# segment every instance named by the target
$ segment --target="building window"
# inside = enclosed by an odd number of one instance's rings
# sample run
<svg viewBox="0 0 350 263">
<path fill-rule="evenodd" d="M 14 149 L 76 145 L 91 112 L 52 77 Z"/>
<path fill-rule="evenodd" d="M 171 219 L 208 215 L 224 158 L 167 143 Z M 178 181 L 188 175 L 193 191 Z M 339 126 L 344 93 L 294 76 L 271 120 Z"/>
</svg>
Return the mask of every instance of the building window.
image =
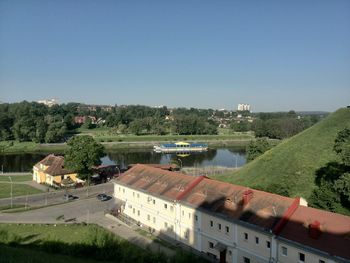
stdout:
<svg viewBox="0 0 350 263">
<path fill-rule="evenodd" d="M 184 211 L 182 211 L 182 216 L 184 216 Z"/>
<path fill-rule="evenodd" d="M 195 221 L 198 221 L 198 215 L 195 215 Z"/>
<path fill-rule="evenodd" d="M 246 263 L 250 263 L 250 259 L 246 257 L 243 257 L 243 262 Z"/>
<path fill-rule="evenodd" d="M 153 222 L 155 225 L 156 221 L 156 218 L 154 216 L 153 218 Z"/>
<path fill-rule="evenodd" d="M 248 233 L 244 233 L 244 238 L 247 242 L 248 238 Z"/>
<path fill-rule="evenodd" d="M 147 220 L 150 221 L 150 215 L 148 213 L 147 218 Z"/>
<path fill-rule="evenodd" d="M 167 204 L 164 204 L 164 209 L 167 209 Z"/>
<path fill-rule="evenodd" d="M 168 227 L 168 223 L 166 222 L 164 222 L 164 227 L 167 228 Z"/>
<path fill-rule="evenodd" d="M 271 245 L 270 241 L 266 241 L 266 246 L 269 250 L 271 246 Z"/>
<path fill-rule="evenodd" d="M 255 237 L 255 243 L 258 244 L 259 244 L 259 237 Z"/>
<path fill-rule="evenodd" d="M 218 223 L 218 230 L 221 230 L 221 225 L 222 224 Z"/>
<path fill-rule="evenodd" d="M 210 226 L 213 227 L 213 222 L 214 221 L 210 220 Z"/>
<path fill-rule="evenodd" d="M 133 192 L 133 197 L 135 197 L 135 192 Z"/>
<path fill-rule="evenodd" d="M 140 216 L 140 210 L 138 210 L 137 215 Z"/>
<path fill-rule="evenodd" d="M 173 206 L 170 206 L 170 211 L 173 212 Z"/>
<path fill-rule="evenodd" d="M 299 261 L 301 262 L 305 262 L 305 254 L 301 253 L 299 253 Z"/>
<path fill-rule="evenodd" d="M 189 237 L 189 230 L 188 228 L 185 232 L 184 230 L 184 235 L 185 239 L 188 239 Z"/>
<path fill-rule="evenodd" d="M 188 214 L 189 219 L 191 219 L 191 213 Z"/>
<path fill-rule="evenodd" d="M 209 248 L 214 248 L 214 243 L 209 241 Z"/>
<path fill-rule="evenodd" d="M 137 198 L 139 198 L 140 197 L 138 192 L 137 194 Z"/>
<path fill-rule="evenodd" d="M 153 199 L 153 203 L 155 206 L 155 199 Z"/>
<path fill-rule="evenodd" d="M 228 250 L 229 255 L 232 256 L 232 251 L 230 250 Z"/>
<path fill-rule="evenodd" d="M 229 226 L 227 226 L 225 227 L 226 233 L 229 233 Z"/>
<path fill-rule="evenodd" d="M 119 192 L 121 192 L 121 187 L 119 187 Z"/>
<path fill-rule="evenodd" d="M 171 225 L 171 230 L 174 231 L 174 225 Z"/>
<path fill-rule="evenodd" d="M 325 263 L 325 261 L 320 259 L 319 262 L 320 263 Z"/>
<path fill-rule="evenodd" d="M 133 208 L 133 214 L 135 214 L 135 208 Z"/>
<path fill-rule="evenodd" d="M 123 189 L 123 193 L 125 193 L 125 189 Z"/>
<path fill-rule="evenodd" d="M 282 247 L 282 255 L 287 256 L 287 248 L 286 247 Z"/>
</svg>

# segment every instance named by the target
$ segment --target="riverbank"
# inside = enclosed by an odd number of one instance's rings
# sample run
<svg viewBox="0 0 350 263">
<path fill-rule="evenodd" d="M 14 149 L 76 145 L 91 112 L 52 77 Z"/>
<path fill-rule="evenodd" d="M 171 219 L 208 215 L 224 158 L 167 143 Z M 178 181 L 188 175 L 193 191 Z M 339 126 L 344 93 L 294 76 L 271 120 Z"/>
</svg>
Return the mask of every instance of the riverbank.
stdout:
<svg viewBox="0 0 350 263">
<path fill-rule="evenodd" d="M 249 133 L 236 133 L 238 134 L 216 135 L 191 135 L 183 136 L 179 135 L 151 136 L 135 136 L 129 135 L 107 138 L 103 138 L 95 137 L 95 139 L 103 144 L 107 150 L 130 149 L 145 149 L 151 148 L 155 145 L 163 143 L 178 141 L 198 142 L 207 143 L 211 148 L 224 147 L 231 147 L 240 146 L 245 147 L 252 140 L 254 140 L 254 136 Z M 1 153 L 63 153 L 67 147 L 66 143 L 62 143 L 42 144 L 31 142 L 3 141 L 0 144 L 0 149 Z"/>
</svg>

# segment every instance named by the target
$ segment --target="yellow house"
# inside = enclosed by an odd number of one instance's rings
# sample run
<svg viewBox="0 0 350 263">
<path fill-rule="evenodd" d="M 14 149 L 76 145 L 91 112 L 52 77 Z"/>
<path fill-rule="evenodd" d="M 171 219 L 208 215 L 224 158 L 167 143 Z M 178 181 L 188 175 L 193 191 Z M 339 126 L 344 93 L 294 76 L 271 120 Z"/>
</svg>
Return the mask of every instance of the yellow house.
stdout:
<svg viewBox="0 0 350 263">
<path fill-rule="evenodd" d="M 77 174 L 64 168 L 64 156 L 55 156 L 54 154 L 50 154 L 42 160 L 33 166 L 33 181 L 42 184 L 48 184 L 52 186 L 62 186 L 62 180 L 66 180 L 65 181 L 67 185 L 67 182 L 75 183 L 80 182 L 84 182 L 77 178 Z"/>
</svg>

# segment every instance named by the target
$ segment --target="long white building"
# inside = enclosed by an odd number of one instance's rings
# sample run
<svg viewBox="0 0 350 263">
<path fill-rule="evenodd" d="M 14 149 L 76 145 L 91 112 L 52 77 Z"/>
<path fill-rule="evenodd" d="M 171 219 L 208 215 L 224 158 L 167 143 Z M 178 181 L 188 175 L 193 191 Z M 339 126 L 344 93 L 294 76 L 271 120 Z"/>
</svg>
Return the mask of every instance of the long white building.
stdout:
<svg viewBox="0 0 350 263">
<path fill-rule="evenodd" d="M 222 262 L 241 262 L 246 263 L 261 262 L 304 262 L 317 263 L 350 262 L 350 217 L 307 207 L 307 203 L 301 198 L 290 198 L 210 179 L 203 176 L 195 177 L 175 172 L 168 171 L 146 165 L 137 164 L 114 181 L 114 196 L 123 201 L 123 213 L 158 233 L 164 234 L 210 256 L 215 260 Z"/>
</svg>

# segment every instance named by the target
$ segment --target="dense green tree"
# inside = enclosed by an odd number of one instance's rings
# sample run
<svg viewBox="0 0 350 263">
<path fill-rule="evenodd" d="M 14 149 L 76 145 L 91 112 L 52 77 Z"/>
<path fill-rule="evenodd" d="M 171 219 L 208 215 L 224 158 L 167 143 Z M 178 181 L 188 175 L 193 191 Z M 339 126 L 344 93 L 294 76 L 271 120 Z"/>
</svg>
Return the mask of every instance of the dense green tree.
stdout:
<svg viewBox="0 0 350 263">
<path fill-rule="evenodd" d="M 340 158 L 341 162 L 331 162 L 317 171 L 315 182 L 318 187 L 313 192 L 309 201 L 310 205 L 334 212 L 350 214 L 350 154 L 349 150 L 350 134 L 350 129 L 344 129 L 337 134 L 333 148 L 334 150 Z"/>
<path fill-rule="evenodd" d="M 248 163 L 264 153 L 271 148 L 271 146 L 267 140 L 266 138 L 259 138 L 255 141 L 251 141 L 247 147 L 246 150 L 247 158 Z"/>
<path fill-rule="evenodd" d="M 205 119 L 194 114 L 190 114 L 192 115 L 179 115 L 175 116 L 174 120 L 173 124 L 172 122 L 174 132 L 183 135 L 207 134 L 217 134 L 217 125 L 212 123 Z"/>
<path fill-rule="evenodd" d="M 334 183 L 334 189 L 344 197 L 349 203 L 350 201 L 350 172 L 347 172 L 340 176 Z"/>
<path fill-rule="evenodd" d="M 246 132 L 250 130 L 251 129 L 250 125 L 251 126 L 249 122 L 247 121 L 241 121 L 237 122 L 235 121 L 230 124 L 230 129 L 234 131 L 235 132 Z"/>
<path fill-rule="evenodd" d="M 347 128 L 339 132 L 335 140 L 334 149 L 333 147 L 334 150 L 338 155 L 341 159 L 344 164 L 348 166 L 350 166 L 350 129 Z"/>
<path fill-rule="evenodd" d="M 43 119 L 39 119 L 36 123 L 36 131 L 35 142 L 41 143 L 45 141 L 45 137 L 47 132 L 47 125 Z"/>
<path fill-rule="evenodd" d="M 45 142 L 47 143 L 51 143 L 63 141 L 64 137 L 66 133 L 66 125 L 62 122 L 55 122 L 50 124 L 46 133 L 45 138 Z"/>
<path fill-rule="evenodd" d="M 81 179 L 85 179 L 92 174 L 92 170 L 93 166 L 96 166 L 101 164 L 100 158 L 104 156 L 104 148 L 101 144 L 96 142 L 91 136 L 77 136 L 72 138 L 67 142 L 68 148 L 65 153 L 65 167 L 73 171 L 76 171 Z"/>
<path fill-rule="evenodd" d="M 90 119 L 87 115 L 85 118 L 85 122 L 84 123 L 81 127 L 86 129 L 90 129 L 94 128 L 94 124 L 92 122 L 91 117 Z"/>
<path fill-rule="evenodd" d="M 335 212 L 339 212 L 341 209 L 340 199 L 340 195 L 336 192 L 333 189 L 333 185 L 330 183 L 324 183 L 314 190 L 312 195 L 311 196 L 308 201 L 309 201 L 310 205 L 330 211 Z"/>
</svg>

